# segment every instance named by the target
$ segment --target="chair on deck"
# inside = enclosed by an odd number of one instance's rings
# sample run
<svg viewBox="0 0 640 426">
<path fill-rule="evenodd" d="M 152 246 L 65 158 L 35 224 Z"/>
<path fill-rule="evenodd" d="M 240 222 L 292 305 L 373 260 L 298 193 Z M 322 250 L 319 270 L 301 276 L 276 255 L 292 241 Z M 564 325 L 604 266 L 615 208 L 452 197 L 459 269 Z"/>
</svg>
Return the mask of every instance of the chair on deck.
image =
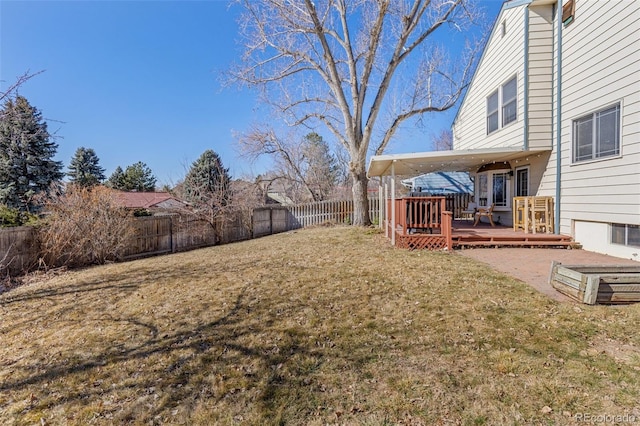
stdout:
<svg viewBox="0 0 640 426">
<path fill-rule="evenodd" d="M 533 199 L 530 207 L 532 216 L 532 223 L 533 233 L 542 232 L 550 233 L 553 232 L 553 212 L 552 199 L 548 197 L 533 197 Z"/>
<path fill-rule="evenodd" d="M 477 210 L 477 204 L 473 202 L 469 202 L 469 203 L 466 209 L 462 211 L 461 212 L 462 217 L 465 219 L 473 220 L 476 212 Z"/>
<path fill-rule="evenodd" d="M 477 226 L 479 222 L 481 217 L 487 217 L 492 227 L 496 225 L 494 224 L 493 220 L 493 216 L 494 204 L 490 204 L 492 205 L 488 208 L 478 208 L 476 212 L 475 213 L 475 221 L 473 226 Z"/>
</svg>

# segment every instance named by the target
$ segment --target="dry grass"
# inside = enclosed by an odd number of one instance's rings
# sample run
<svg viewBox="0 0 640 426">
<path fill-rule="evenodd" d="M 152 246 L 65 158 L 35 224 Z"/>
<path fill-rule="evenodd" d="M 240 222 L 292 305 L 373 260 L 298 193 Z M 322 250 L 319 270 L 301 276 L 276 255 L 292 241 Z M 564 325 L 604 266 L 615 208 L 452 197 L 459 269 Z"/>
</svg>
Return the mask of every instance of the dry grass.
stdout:
<svg viewBox="0 0 640 426">
<path fill-rule="evenodd" d="M 589 307 L 553 302 L 522 283 L 455 254 L 395 250 L 372 231 L 341 227 L 309 229 L 236 244 L 65 273 L 0 294 L 0 419 L 5 424 L 256 424 L 571 424 L 579 413 L 640 416 L 639 305 L 622 307 Z"/>
</svg>

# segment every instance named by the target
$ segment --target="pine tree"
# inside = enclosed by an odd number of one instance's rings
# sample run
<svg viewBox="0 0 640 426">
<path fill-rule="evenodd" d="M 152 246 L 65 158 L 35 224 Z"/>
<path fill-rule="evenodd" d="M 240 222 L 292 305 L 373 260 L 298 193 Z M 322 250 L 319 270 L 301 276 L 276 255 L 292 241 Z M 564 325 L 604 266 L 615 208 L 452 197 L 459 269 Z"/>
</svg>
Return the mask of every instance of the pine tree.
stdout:
<svg viewBox="0 0 640 426">
<path fill-rule="evenodd" d="M 123 169 L 118 165 L 114 171 L 106 181 L 105 185 L 113 189 L 123 190 L 124 186 L 124 174 Z"/>
<path fill-rule="evenodd" d="M 183 188 L 185 199 L 197 206 L 222 207 L 227 205 L 230 199 L 230 177 L 227 168 L 224 168 L 221 160 L 217 153 L 211 150 L 206 150 L 192 165 L 185 178 Z"/>
<path fill-rule="evenodd" d="M 156 181 L 157 181 L 150 168 L 144 162 L 138 162 L 127 167 L 124 172 L 124 190 L 128 191 L 145 192 L 150 192 L 155 190 Z"/>
<path fill-rule="evenodd" d="M 144 162 L 137 162 L 136 164 L 130 165 L 123 171 L 120 166 L 117 167 L 107 181 L 106 186 L 115 189 L 124 191 L 147 192 L 155 191 L 156 180 L 157 181 L 150 168 Z"/>
<path fill-rule="evenodd" d="M 328 199 L 337 183 L 339 172 L 339 166 L 337 160 L 331 153 L 328 145 L 321 136 L 316 133 L 308 133 L 303 140 L 303 160 L 302 169 L 304 182 L 311 193 L 314 201 L 320 201 Z"/>
<path fill-rule="evenodd" d="M 105 179 L 104 170 L 99 164 L 99 159 L 93 149 L 81 147 L 77 149 L 68 168 L 70 170 L 67 174 L 73 183 L 86 187 L 94 186 L 101 183 Z"/>
<path fill-rule="evenodd" d="M 53 182 L 60 180 L 63 176 L 61 162 L 52 160 L 57 150 L 57 144 L 51 141 L 51 137 L 47 129 L 47 124 L 43 121 L 41 112 L 34 107 L 22 96 L 17 96 L 15 100 L 11 99 L 6 100 L 0 114 L 0 202 L 10 207 L 17 208 L 23 211 L 29 211 L 34 208 L 34 195 L 48 190 Z"/>
</svg>

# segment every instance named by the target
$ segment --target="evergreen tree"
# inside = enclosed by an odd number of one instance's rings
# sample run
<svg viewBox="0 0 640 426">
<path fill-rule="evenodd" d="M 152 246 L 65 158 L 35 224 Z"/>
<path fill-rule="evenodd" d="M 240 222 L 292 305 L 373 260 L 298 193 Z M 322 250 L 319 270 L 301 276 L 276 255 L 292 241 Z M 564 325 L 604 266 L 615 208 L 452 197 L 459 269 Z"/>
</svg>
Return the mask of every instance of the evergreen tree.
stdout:
<svg viewBox="0 0 640 426">
<path fill-rule="evenodd" d="M 124 172 L 124 190 L 128 191 L 145 192 L 150 192 L 155 190 L 155 186 L 157 181 L 150 168 L 144 162 L 138 162 L 127 167 Z"/>
<path fill-rule="evenodd" d="M 68 175 L 73 183 L 87 187 L 94 186 L 100 183 L 105 179 L 104 170 L 99 164 L 99 159 L 93 149 L 81 147 L 76 150 L 76 152 L 70 163 Z"/>
<path fill-rule="evenodd" d="M 217 153 L 211 150 L 206 150 L 192 165 L 184 180 L 183 189 L 185 199 L 193 204 L 198 208 L 218 209 L 228 205 L 230 198 L 230 178 L 228 169 L 224 168 L 221 160 Z"/>
<path fill-rule="evenodd" d="M 310 133 L 305 136 L 302 146 L 303 160 L 302 168 L 304 182 L 311 193 L 314 201 L 320 201 L 328 199 L 336 185 L 338 180 L 340 169 L 339 165 L 335 157 L 331 153 L 328 145 L 321 136 L 316 133 Z"/>
<path fill-rule="evenodd" d="M 6 100 L 0 114 L 0 202 L 10 207 L 17 208 L 22 211 L 29 211 L 34 207 L 33 197 L 40 192 L 47 191 L 53 182 L 60 180 L 63 176 L 62 170 L 62 163 L 53 160 L 57 150 L 57 144 L 51 141 L 51 137 L 47 129 L 47 124 L 43 121 L 41 112 L 34 107 L 22 96 L 17 96 L 15 100 L 11 99 Z"/>
<path fill-rule="evenodd" d="M 117 167 L 107 180 L 105 185 L 113 189 L 124 190 L 124 174 L 123 170 L 119 165 Z"/>
<path fill-rule="evenodd" d="M 127 166 L 124 172 L 120 166 L 117 167 L 107 181 L 106 186 L 119 190 L 125 191 L 146 192 L 150 192 L 155 191 L 156 179 L 151 170 L 144 162 L 138 162 L 134 164 Z"/>
</svg>

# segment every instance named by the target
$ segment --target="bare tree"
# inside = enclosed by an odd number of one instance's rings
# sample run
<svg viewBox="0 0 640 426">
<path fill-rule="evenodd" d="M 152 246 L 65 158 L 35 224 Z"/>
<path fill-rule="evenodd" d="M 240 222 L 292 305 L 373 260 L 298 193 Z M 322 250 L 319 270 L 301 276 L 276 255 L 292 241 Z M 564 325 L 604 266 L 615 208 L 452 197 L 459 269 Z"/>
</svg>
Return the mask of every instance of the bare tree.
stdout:
<svg viewBox="0 0 640 426">
<path fill-rule="evenodd" d="M 438 151 L 453 150 L 453 135 L 451 129 L 444 129 L 434 138 L 433 142 L 434 150 Z"/>
<path fill-rule="evenodd" d="M 260 128 L 256 127 L 252 131 L 241 136 L 238 141 L 243 152 L 248 156 L 254 159 L 263 155 L 269 155 L 274 160 L 274 169 L 267 176 L 271 189 L 277 184 L 293 202 L 323 201 L 330 197 L 340 178 L 340 165 L 338 159 L 331 153 L 328 145 L 321 136 L 314 132 L 309 133 L 301 138 L 292 134 L 284 138 L 278 136 L 272 128 Z"/>
<path fill-rule="evenodd" d="M 100 264 L 121 259 L 134 232 L 130 213 L 123 207 L 117 197 L 117 192 L 101 185 L 91 188 L 73 184 L 68 184 L 65 192 L 56 186 L 46 198 L 44 203 L 47 214 L 43 225 L 39 230 L 43 259 L 48 266 L 66 266 L 75 267 L 93 264 Z"/>
<path fill-rule="evenodd" d="M 222 234 L 224 222 L 230 219 L 230 211 L 231 191 L 230 184 L 231 180 L 228 169 L 223 166 L 222 161 L 218 154 L 211 150 L 205 150 L 197 160 L 193 162 L 183 182 L 175 189 L 179 196 L 190 203 L 190 212 L 200 219 L 205 221 L 215 230 L 218 237 Z"/>
<path fill-rule="evenodd" d="M 261 190 L 259 181 L 254 181 L 238 179 L 230 182 L 231 194 L 231 198 L 230 207 L 235 217 L 240 219 L 241 226 L 248 231 L 248 235 L 252 235 L 253 227 L 253 210 L 264 205 L 264 196 Z"/>
<path fill-rule="evenodd" d="M 33 77 L 45 71 L 43 70 L 35 73 L 31 73 L 27 71 L 16 79 L 17 80 L 6 89 L 0 92 L 0 102 L 6 99 L 4 98 L 9 98 L 20 86 Z"/>
<path fill-rule="evenodd" d="M 304 125 L 313 128 L 319 124 L 323 124 L 348 151 L 354 203 L 354 225 L 368 225 L 366 159 L 372 143 L 374 154 L 382 154 L 401 124 L 429 112 L 443 111 L 453 107 L 470 80 L 475 58 L 481 47 L 481 43 L 469 43 L 457 60 L 450 62 L 446 50 L 436 43 L 428 43 L 441 28 L 463 31 L 481 17 L 470 0 L 309 0 L 299 1 L 277 0 L 235 0 L 245 7 L 240 26 L 244 41 L 245 51 L 241 64 L 231 71 L 235 81 L 262 88 L 265 100 L 292 126 Z M 380 115 L 383 110 L 392 114 L 386 117 Z"/>
</svg>

